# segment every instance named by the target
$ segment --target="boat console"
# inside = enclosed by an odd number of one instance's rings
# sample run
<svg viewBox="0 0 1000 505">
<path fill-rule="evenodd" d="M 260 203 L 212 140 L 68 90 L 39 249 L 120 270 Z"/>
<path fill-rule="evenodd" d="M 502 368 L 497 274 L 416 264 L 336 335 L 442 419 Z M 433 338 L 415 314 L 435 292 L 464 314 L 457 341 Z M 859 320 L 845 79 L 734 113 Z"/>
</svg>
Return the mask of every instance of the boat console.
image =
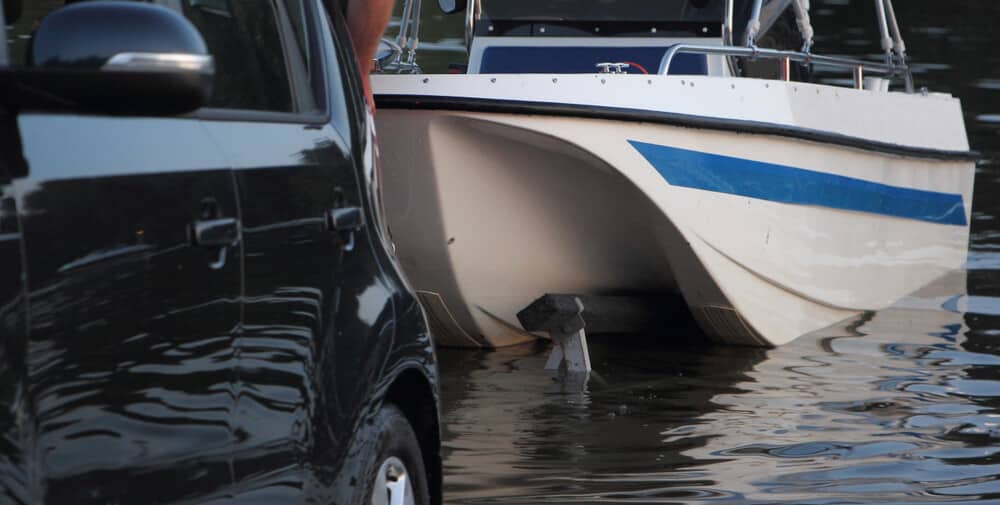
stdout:
<svg viewBox="0 0 1000 505">
<path fill-rule="evenodd" d="M 717 2 L 679 0 L 660 2 L 650 0 L 640 1 L 583 2 L 563 1 L 541 3 L 523 0 L 496 0 L 483 3 L 479 19 L 474 23 L 469 65 L 469 73 L 557 73 L 561 74 L 607 72 L 642 74 L 659 73 L 663 57 L 670 45 L 677 43 L 701 43 L 721 40 L 721 28 L 717 21 L 722 18 L 721 5 Z M 706 75 L 710 72 L 706 55 L 686 54 L 674 61 L 670 72 L 674 74 Z"/>
</svg>

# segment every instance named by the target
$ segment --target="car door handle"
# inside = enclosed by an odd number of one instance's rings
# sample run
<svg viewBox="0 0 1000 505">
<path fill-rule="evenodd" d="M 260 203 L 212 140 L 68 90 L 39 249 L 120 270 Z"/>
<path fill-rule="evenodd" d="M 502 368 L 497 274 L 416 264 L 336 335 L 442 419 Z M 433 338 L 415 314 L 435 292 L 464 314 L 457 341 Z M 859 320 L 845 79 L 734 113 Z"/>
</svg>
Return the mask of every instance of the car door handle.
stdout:
<svg viewBox="0 0 1000 505">
<path fill-rule="evenodd" d="M 234 218 L 221 218 L 217 219 L 212 219 L 196 221 L 191 225 L 192 241 L 195 246 L 207 248 L 221 248 L 234 246 L 239 242 L 240 236 L 240 230 L 238 221 Z"/>
<path fill-rule="evenodd" d="M 326 217 L 327 230 L 331 231 L 359 231 L 364 225 L 364 215 L 361 207 L 342 207 L 329 210 Z"/>
<path fill-rule="evenodd" d="M 326 214 L 326 227 L 328 231 L 337 232 L 341 237 L 343 250 L 348 251 L 352 251 L 355 246 L 355 233 L 363 228 L 365 224 L 363 209 L 359 207 L 348 206 L 328 210 Z"/>
</svg>

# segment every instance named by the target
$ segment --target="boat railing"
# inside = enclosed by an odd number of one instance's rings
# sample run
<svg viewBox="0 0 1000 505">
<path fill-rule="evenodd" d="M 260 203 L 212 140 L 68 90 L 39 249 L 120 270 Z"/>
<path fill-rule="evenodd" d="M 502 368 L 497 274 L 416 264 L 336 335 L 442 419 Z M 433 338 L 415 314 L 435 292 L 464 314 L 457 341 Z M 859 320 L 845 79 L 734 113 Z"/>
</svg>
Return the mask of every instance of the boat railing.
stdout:
<svg viewBox="0 0 1000 505">
<path fill-rule="evenodd" d="M 399 31 L 395 40 L 382 38 L 375 60 L 376 71 L 387 73 L 412 74 L 422 72 L 416 61 L 416 54 L 419 43 L 421 0 L 406 0 L 403 4 L 403 9 L 399 25 Z"/>
<path fill-rule="evenodd" d="M 465 25 L 465 42 L 467 51 L 471 51 L 475 28 L 475 24 L 482 14 L 482 0 L 472 0 L 471 2 L 467 2 Z"/>
<path fill-rule="evenodd" d="M 801 50 L 795 51 L 756 47 L 756 39 L 761 27 L 761 16 L 764 0 L 754 0 L 742 45 L 734 45 L 734 24 L 735 0 L 724 0 L 722 45 L 677 44 L 670 47 L 662 58 L 659 73 L 665 75 L 669 73 L 670 66 L 677 54 L 688 53 L 726 56 L 733 68 L 733 58 L 770 59 L 780 61 L 781 76 L 785 80 L 791 80 L 791 62 L 850 70 L 856 87 L 864 89 L 866 73 L 884 76 L 888 80 L 902 77 L 907 93 L 914 92 L 912 72 L 907 62 L 906 49 L 891 0 L 874 0 L 881 45 L 885 55 L 885 63 L 880 63 L 845 57 L 820 55 L 811 52 L 814 34 L 809 15 L 809 0 L 786 0 L 793 10 L 803 41 Z M 420 69 L 416 62 L 416 53 L 419 37 L 421 0 L 404 0 L 399 33 L 395 41 L 383 41 L 383 50 L 377 60 L 382 72 L 419 73 Z M 482 0 L 466 0 L 465 39 L 467 49 L 471 50 L 475 25 L 482 15 Z"/>
<path fill-rule="evenodd" d="M 791 62 L 809 65 L 823 66 L 850 70 L 853 75 L 855 88 L 863 89 L 865 76 L 870 73 L 881 75 L 887 78 L 900 77 L 904 79 L 907 92 L 913 92 L 913 83 L 910 69 L 905 63 L 893 60 L 885 63 L 880 63 L 844 57 L 820 55 L 807 52 L 771 49 L 754 47 L 684 44 L 676 44 L 669 47 L 662 58 L 658 73 L 662 75 L 668 75 L 670 67 L 677 54 L 685 53 L 689 54 L 720 55 L 730 57 L 744 57 L 752 60 L 759 59 L 778 60 L 780 64 L 782 80 L 791 81 Z"/>
<path fill-rule="evenodd" d="M 683 53 L 712 54 L 730 57 L 747 57 L 751 59 L 773 59 L 781 61 L 781 75 L 784 80 L 790 80 L 790 63 L 794 62 L 852 70 L 855 88 L 864 88 L 864 77 L 866 73 L 881 74 L 889 78 L 902 77 L 906 91 L 911 94 L 914 90 L 912 72 L 908 66 L 905 46 L 891 0 L 874 0 L 881 45 L 885 55 L 885 63 L 881 64 L 849 58 L 811 54 L 813 31 L 809 14 L 809 0 L 789 0 L 803 39 L 802 50 L 794 51 L 759 48 L 756 44 L 756 38 L 760 29 L 760 18 L 764 0 L 753 0 L 751 14 L 745 30 L 744 46 L 733 46 L 733 28 L 734 0 L 726 0 L 723 23 L 723 46 L 692 45 L 680 44 L 669 49 L 662 60 L 659 74 L 667 74 L 675 54 Z"/>
</svg>

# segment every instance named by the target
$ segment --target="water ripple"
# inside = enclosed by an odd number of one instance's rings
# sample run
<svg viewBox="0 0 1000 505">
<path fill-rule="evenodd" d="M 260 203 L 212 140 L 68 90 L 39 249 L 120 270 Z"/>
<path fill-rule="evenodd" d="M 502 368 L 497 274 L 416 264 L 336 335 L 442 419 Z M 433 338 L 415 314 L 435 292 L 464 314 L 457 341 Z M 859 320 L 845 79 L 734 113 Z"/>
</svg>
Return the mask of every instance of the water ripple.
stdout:
<svg viewBox="0 0 1000 505">
<path fill-rule="evenodd" d="M 476 354 L 443 352 L 446 467 L 446 486 L 451 503 L 681 503 L 727 501 L 761 503 L 917 503 L 950 502 L 994 496 L 1000 465 L 1000 357 L 982 346 L 994 340 L 993 315 L 965 311 L 977 306 L 996 313 L 996 298 L 964 296 L 965 275 L 959 273 L 885 311 L 869 314 L 771 351 L 723 348 L 680 349 L 645 339 L 622 346 L 619 340 L 595 337 L 590 344 L 601 379 L 581 389 L 543 372 L 545 348 L 531 347 Z"/>
</svg>

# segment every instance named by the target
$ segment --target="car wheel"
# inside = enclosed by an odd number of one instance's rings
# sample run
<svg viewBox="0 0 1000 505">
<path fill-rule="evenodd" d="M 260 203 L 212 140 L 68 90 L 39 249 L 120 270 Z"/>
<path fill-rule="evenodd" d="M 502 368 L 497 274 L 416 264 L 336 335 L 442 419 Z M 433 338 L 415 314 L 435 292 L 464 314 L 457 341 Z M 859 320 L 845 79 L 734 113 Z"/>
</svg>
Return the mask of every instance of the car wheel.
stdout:
<svg viewBox="0 0 1000 505">
<path fill-rule="evenodd" d="M 413 429 L 402 412 L 393 404 L 384 404 L 370 426 L 370 433 L 374 440 L 372 455 L 363 482 L 368 483 L 365 498 L 362 502 L 366 505 L 430 505 L 427 476 L 419 443 Z"/>
</svg>

